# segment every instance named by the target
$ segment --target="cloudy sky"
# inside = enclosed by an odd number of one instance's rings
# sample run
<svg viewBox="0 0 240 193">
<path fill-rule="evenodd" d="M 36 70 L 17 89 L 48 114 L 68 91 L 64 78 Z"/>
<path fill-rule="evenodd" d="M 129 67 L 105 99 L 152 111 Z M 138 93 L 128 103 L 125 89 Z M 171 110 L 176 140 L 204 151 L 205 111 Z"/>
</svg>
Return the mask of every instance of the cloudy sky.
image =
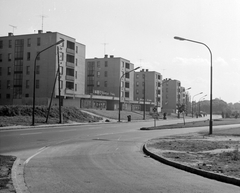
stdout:
<svg viewBox="0 0 240 193">
<path fill-rule="evenodd" d="M 67 0 L 0 0 L 0 15 L 1 21 L 0 36 L 6 36 L 9 32 L 13 32 L 13 28 L 9 25 L 17 26 L 14 30 L 14 34 L 18 35 L 36 33 L 37 30 L 42 29 L 42 16 L 44 16 L 43 23 L 43 30 L 57 32 L 76 38 L 77 41 L 86 45 L 86 58 L 99 57 L 103 57 L 104 53 L 104 42 L 106 45 L 106 54 L 124 58 L 129 60 L 137 66 L 162 73 L 163 78 L 179 79 L 185 88 L 192 87 L 189 91 L 192 96 L 200 92 L 205 93 L 194 98 L 196 100 L 207 94 L 206 99 L 209 99 L 210 87 L 210 55 L 208 50 L 205 46 L 185 41 L 178 41 L 173 39 L 174 35 L 202 42 L 208 45 L 212 52 L 213 56 L 213 98 L 220 98 L 229 103 L 240 102 L 240 0 Z"/>
</svg>

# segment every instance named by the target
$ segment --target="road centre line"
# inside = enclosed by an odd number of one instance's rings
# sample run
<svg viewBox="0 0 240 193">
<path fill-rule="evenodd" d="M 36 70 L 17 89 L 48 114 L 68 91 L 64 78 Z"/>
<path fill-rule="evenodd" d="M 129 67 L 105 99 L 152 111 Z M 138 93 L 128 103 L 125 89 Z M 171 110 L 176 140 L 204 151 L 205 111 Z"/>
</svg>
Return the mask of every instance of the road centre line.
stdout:
<svg viewBox="0 0 240 193">
<path fill-rule="evenodd" d="M 40 149 L 39 150 L 38 152 L 28 158 L 24 163 L 24 165 L 28 163 L 31 159 L 45 150 L 49 148 L 50 147 L 45 147 L 47 146 L 44 147 Z"/>
<path fill-rule="evenodd" d="M 43 132 L 34 132 L 36 133 L 31 133 L 19 134 L 22 135 L 30 135 L 41 134 Z"/>
</svg>

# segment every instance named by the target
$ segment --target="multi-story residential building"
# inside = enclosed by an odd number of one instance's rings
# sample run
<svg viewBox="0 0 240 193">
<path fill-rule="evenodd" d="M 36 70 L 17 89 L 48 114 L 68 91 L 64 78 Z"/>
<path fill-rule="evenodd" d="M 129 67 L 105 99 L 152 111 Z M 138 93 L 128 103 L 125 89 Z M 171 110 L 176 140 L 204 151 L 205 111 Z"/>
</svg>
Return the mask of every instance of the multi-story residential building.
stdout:
<svg viewBox="0 0 240 193">
<path fill-rule="evenodd" d="M 131 107 L 130 103 L 134 100 L 133 95 L 134 76 L 134 72 L 126 73 L 134 69 L 134 65 L 129 60 L 119 57 L 115 57 L 111 54 L 109 58 L 106 54 L 104 58 L 98 58 L 86 59 L 86 84 L 85 86 L 86 90 L 86 94 L 91 95 L 101 95 L 119 97 L 119 87 L 120 89 L 120 98 L 122 105 L 123 103 L 122 109 L 130 109 Z M 111 109 L 118 109 L 118 100 L 111 100 L 112 106 Z M 93 103 L 97 104 L 97 100 Z M 107 105 L 110 106 L 110 104 Z"/>
<path fill-rule="evenodd" d="M 140 72 L 135 72 L 134 81 L 134 100 L 139 102 L 140 103 L 144 102 L 144 104 L 148 103 L 147 108 L 148 111 L 149 109 L 149 107 L 154 105 L 160 107 L 162 107 L 162 75 L 159 73 L 154 71 L 150 71 L 142 69 Z"/>
<path fill-rule="evenodd" d="M 58 56 L 57 47 L 59 47 L 59 60 L 61 78 L 60 82 L 61 92 L 61 98 L 70 99 L 83 95 L 85 90 L 85 45 L 79 43 L 73 38 L 57 32 L 49 32 L 43 33 L 40 29 L 37 34 L 18 35 L 16 36 L 11 33 L 8 34 L 8 36 L 0 37 L 0 90 L 1 88 L 0 97 L 0 105 L 23 104 L 32 104 L 33 96 L 34 69 L 35 59 L 36 59 L 36 82 L 35 88 L 36 98 L 36 105 L 44 105 L 48 104 L 52 93 L 54 98 L 59 98 L 58 89 L 58 82 L 55 83 L 56 85 L 53 92 L 56 73 L 58 69 Z M 44 51 L 36 58 L 38 51 L 39 52 L 61 40 L 64 39 L 64 42 L 56 46 L 50 48 Z"/>
<path fill-rule="evenodd" d="M 178 103 L 179 104 L 181 104 L 181 82 L 177 80 L 165 79 L 163 80 L 162 97 L 162 111 L 168 113 L 176 113 Z"/>
</svg>

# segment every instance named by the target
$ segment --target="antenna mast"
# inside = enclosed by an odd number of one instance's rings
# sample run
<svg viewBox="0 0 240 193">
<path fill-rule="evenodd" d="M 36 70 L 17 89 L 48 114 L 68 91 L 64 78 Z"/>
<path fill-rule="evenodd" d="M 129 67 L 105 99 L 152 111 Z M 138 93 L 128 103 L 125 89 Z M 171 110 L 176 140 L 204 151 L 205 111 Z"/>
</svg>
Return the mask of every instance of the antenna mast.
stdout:
<svg viewBox="0 0 240 193">
<path fill-rule="evenodd" d="M 14 29 L 18 28 L 16 27 L 18 26 L 8 25 L 12 27 L 12 31 L 14 35 Z"/>
<path fill-rule="evenodd" d="M 42 15 L 39 16 L 42 18 L 42 32 L 43 30 L 44 18 L 48 17 L 47 16 L 42 14 Z"/>
<path fill-rule="evenodd" d="M 106 46 L 109 44 L 107 43 L 103 43 L 104 47 L 104 57 L 106 54 Z"/>
</svg>

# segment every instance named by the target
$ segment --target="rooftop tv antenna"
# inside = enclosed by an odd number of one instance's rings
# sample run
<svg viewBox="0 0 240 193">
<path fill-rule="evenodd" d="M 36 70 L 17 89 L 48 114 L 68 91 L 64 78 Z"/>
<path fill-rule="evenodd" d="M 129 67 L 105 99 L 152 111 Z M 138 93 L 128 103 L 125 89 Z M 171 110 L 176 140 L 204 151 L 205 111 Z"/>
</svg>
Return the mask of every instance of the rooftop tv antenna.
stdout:
<svg viewBox="0 0 240 193">
<path fill-rule="evenodd" d="M 43 30 L 44 18 L 47 18 L 47 16 L 42 14 L 42 15 L 39 16 L 42 18 L 42 32 Z"/>
<path fill-rule="evenodd" d="M 18 28 L 16 27 L 18 26 L 8 25 L 12 27 L 12 32 L 14 35 L 14 29 Z"/>
<path fill-rule="evenodd" d="M 102 43 L 104 46 L 104 55 L 106 55 L 106 46 L 109 44 L 105 42 L 106 43 Z"/>
</svg>

